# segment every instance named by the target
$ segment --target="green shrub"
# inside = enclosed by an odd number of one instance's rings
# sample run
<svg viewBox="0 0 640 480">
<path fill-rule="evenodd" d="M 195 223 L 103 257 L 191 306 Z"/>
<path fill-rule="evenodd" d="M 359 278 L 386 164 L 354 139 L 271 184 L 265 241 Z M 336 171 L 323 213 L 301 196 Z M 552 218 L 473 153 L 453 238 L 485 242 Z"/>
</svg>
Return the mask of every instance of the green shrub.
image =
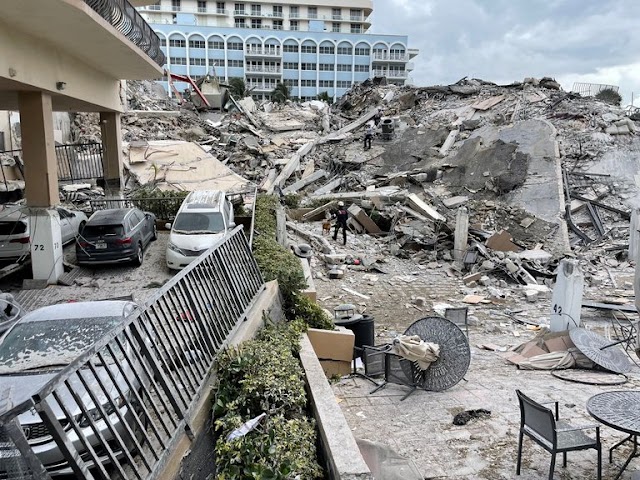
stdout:
<svg viewBox="0 0 640 480">
<path fill-rule="evenodd" d="M 215 421 L 214 426 L 217 438 L 215 447 L 218 480 L 254 478 L 265 479 L 290 479 L 297 478 L 312 479 L 322 477 L 322 471 L 317 461 L 315 421 L 306 417 L 307 401 L 303 374 L 295 354 L 299 348 L 300 334 L 307 327 L 300 320 L 264 328 L 254 340 L 244 342 L 240 347 L 227 349 L 218 355 L 216 370 L 218 386 L 214 408 Z M 268 415 L 255 429 L 244 436 L 230 441 L 225 440 L 230 432 L 264 412 Z"/>
<path fill-rule="evenodd" d="M 617 92 L 611 88 L 605 88 L 595 95 L 595 98 L 601 100 L 605 102 L 613 105 L 620 106 L 622 99 L 621 95 Z"/>
<path fill-rule="evenodd" d="M 130 197 L 136 207 L 142 210 L 151 212 L 159 219 L 168 220 L 174 218 L 185 197 L 188 195 L 189 191 L 163 191 L 157 188 L 148 187 L 144 187 L 134 192 Z"/>
<path fill-rule="evenodd" d="M 286 195 L 285 194 L 284 201 L 285 205 L 290 208 L 294 209 L 299 207 L 301 198 L 300 194 L 294 193 L 290 193 Z"/>
<path fill-rule="evenodd" d="M 292 318 L 300 319 L 306 323 L 309 327 L 313 328 L 333 330 L 335 327 L 333 320 L 328 316 L 321 306 L 306 296 L 298 293 L 294 295 L 294 301 L 289 313 Z"/>
<path fill-rule="evenodd" d="M 255 227 L 258 233 L 275 239 L 277 224 L 275 214 L 275 210 L 278 203 L 278 197 L 271 195 L 259 195 L 256 200 L 255 211 Z"/>
</svg>

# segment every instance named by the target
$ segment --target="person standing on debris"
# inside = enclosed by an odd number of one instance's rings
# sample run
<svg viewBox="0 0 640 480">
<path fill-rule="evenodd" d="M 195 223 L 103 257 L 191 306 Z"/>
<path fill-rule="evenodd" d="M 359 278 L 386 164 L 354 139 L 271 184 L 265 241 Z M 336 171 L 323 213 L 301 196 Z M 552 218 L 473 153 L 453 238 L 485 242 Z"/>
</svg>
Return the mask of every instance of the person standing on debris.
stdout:
<svg viewBox="0 0 640 480">
<path fill-rule="evenodd" d="M 370 149 L 371 147 L 372 140 L 374 136 L 375 132 L 375 127 L 373 122 L 369 122 L 367 125 L 365 132 L 364 145 L 364 149 Z"/>
<path fill-rule="evenodd" d="M 374 114 L 373 118 L 375 126 L 378 127 L 382 118 L 382 111 L 380 107 L 378 107 L 375 114 Z"/>
<path fill-rule="evenodd" d="M 347 231 L 347 225 L 348 213 L 344 205 L 344 201 L 338 201 L 338 209 L 332 212 L 332 217 L 336 219 L 335 228 L 333 238 L 335 240 L 337 240 L 337 236 L 340 228 L 342 228 L 343 234 L 343 244 L 346 245 Z"/>
</svg>

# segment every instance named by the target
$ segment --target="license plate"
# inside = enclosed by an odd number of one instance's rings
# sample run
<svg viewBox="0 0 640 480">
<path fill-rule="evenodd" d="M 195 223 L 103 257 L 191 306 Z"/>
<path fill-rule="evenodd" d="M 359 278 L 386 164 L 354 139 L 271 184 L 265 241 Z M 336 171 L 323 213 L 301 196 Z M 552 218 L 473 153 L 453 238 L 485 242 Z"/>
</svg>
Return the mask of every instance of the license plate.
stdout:
<svg viewBox="0 0 640 480">
<path fill-rule="evenodd" d="M 98 249 L 105 249 L 107 248 L 107 244 L 104 242 L 99 242 L 95 244 L 95 248 Z"/>
</svg>

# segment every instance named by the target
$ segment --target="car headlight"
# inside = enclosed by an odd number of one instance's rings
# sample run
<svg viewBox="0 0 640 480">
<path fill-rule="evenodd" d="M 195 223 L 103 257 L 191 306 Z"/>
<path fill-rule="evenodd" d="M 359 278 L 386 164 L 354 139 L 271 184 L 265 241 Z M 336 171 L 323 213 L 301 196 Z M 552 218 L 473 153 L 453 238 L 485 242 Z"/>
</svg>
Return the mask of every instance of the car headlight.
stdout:
<svg viewBox="0 0 640 480">
<path fill-rule="evenodd" d="M 86 415 L 82 414 L 76 416 L 76 420 L 80 428 L 86 428 L 90 426 L 89 416 L 94 422 L 101 419 L 101 414 L 99 408 L 95 408 L 88 410 Z M 103 408 L 108 417 L 115 412 L 117 408 L 121 408 L 125 403 L 123 398 L 119 397 L 114 399 L 113 403 L 110 402 L 104 403 Z"/>
<path fill-rule="evenodd" d="M 182 255 L 184 255 L 184 254 L 181 248 L 180 248 L 171 242 L 169 242 L 168 241 L 167 248 L 173 251 Z"/>
</svg>

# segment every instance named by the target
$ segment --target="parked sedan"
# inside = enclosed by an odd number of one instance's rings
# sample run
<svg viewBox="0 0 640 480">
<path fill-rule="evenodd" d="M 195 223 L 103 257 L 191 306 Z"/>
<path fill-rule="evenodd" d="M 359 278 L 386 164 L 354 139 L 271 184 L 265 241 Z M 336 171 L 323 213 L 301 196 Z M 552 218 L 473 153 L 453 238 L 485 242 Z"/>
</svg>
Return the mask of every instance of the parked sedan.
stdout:
<svg viewBox="0 0 640 480">
<path fill-rule="evenodd" d="M 12 205 L 0 211 L 0 259 L 16 259 L 29 256 L 30 254 L 31 231 L 29 217 L 24 212 L 25 207 L 20 205 Z M 87 221 L 87 217 L 83 212 L 61 207 L 56 207 L 59 217 L 62 244 L 66 244 L 75 240 L 79 233 L 83 228 Z"/>
<path fill-rule="evenodd" d="M 131 261 L 138 266 L 143 263 L 144 250 L 150 242 L 157 238 L 156 220 L 155 215 L 149 212 L 143 212 L 136 208 L 127 208 L 123 209 L 110 209 L 97 211 L 88 220 L 76 245 L 76 256 L 78 264 L 100 264 L 126 262 Z"/>
<path fill-rule="evenodd" d="M 12 326 L 0 339 L 0 391 L 11 393 L 12 405 L 18 405 L 34 395 L 64 368 L 108 332 L 123 322 L 138 307 L 135 303 L 127 301 L 95 301 L 51 305 L 28 313 Z M 133 416 L 122 396 L 132 401 L 131 387 L 137 389 L 148 382 L 141 376 L 134 375 L 133 371 L 139 371 L 138 366 L 129 364 L 125 356 L 114 358 L 107 355 L 104 363 L 94 363 L 96 373 L 116 403 L 112 403 L 101 390 L 89 369 L 80 369 L 79 373 L 91 388 L 107 415 L 109 422 L 121 436 L 125 429 L 116 412 L 116 408 L 128 423 Z M 58 388 L 58 397 L 94 449 L 99 450 L 99 440 L 91 425 L 93 421 L 104 440 L 109 441 L 113 436 L 92 399 L 87 393 L 78 375 L 73 375 L 68 381 L 68 388 Z M 35 408 L 18 415 L 18 420 L 30 446 L 51 475 L 71 473 L 70 467 Z M 67 436 L 84 459 L 89 459 L 86 449 L 73 430 L 72 425 L 57 401 L 51 401 L 50 405 Z M 134 380 L 128 383 L 116 365 L 116 361 L 120 362 L 127 377 Z M 77 404 L 79 398 L 87 410 L 86 416 Z M 101 462 L 106 463 L 109 457 L 99 452 Z M 131 359 L 131 348 L 125 341 L 125 347 Z"/>
</svg>

